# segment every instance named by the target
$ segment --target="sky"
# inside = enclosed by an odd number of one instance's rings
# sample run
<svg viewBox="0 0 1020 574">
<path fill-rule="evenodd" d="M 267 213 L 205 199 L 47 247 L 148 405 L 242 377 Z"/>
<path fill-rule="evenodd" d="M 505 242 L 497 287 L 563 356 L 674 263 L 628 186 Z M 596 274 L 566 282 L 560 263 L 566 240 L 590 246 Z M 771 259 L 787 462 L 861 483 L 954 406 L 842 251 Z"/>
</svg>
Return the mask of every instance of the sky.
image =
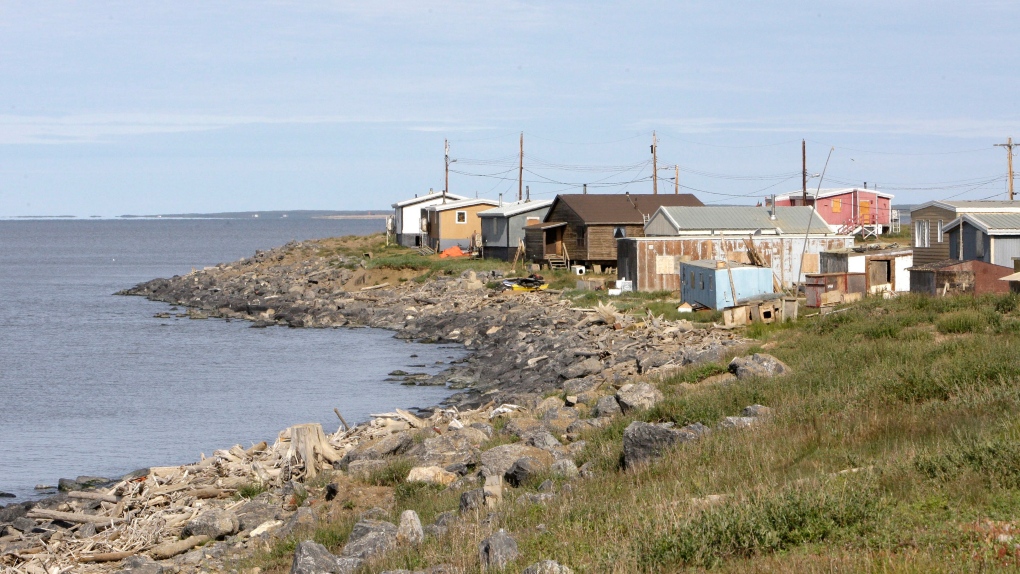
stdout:
<svg viewBox="0 0 1020 574">
<path fill-rule="evenodd" d="M 516 200 L 520 138 L 524 137 L 524 182 L 534 199 L 575 192 L 651 193 L 651 133 L 656 133 L 659 192 L 673 192 L 677 165 L 681 187 L 707 203 L 754 204 L 769 194 L 801 190 L 801 141 L 806 139 L 808 167 L 811 188 L 877 185 L 902 205 L 938 199 L 1006 198 L 1007 150 L 994 145 L 1020 134 L 1017 94 L 1020 87 L 1020 3 L 1013 1 L 921 1 L 657 2 L 427 0 L 378 2 L 252 1 L 176 2 L 0 0 L 0 217 L 39 215 L 115 216 L 125 214 L 314 209 L 387 209 L 391 203 L 444 187 L 444 139 L 450 142 L 450 193 Z"/>
</svg>

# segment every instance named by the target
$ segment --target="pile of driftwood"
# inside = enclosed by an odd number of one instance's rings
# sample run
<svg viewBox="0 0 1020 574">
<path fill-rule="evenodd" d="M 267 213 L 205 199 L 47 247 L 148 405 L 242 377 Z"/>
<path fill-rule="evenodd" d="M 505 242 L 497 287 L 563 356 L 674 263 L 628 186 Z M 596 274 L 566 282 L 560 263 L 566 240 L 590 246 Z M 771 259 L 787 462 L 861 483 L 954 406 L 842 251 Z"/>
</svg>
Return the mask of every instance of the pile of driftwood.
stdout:
<svg viewBox="0 0 1020 574">
<path fill-rule="evenodd" d="M 462 413 L 454 409 L 437 410 L 431 417 L 423 418 L 404 410 L 374 415 L 370 422 L 350 428 L 342 427 L 334 435 L 326 435 L 318 423 L 296 425 L 282 431 L 273 445 L 262 442 L 246 449 L 237 444 L 229 449 L 215 451 L 212 456 L 190 465 L 150 468 L 147 474 L 124 480 L 104 489 L 70 492 L 55 508 L 34 507 L 26 516 L 48 533 L 45 537 L 27 531 L 0 537 L 0 571 L 30 574 L 52 574 L 88 571 L 91 564 L 98 572 L 101 564 L 119 561 L 140 553 L 159 561 L 182 554 L 209 541 L 209 535 L 186 536 L 186 526 L 204 510 L 213 507 L 231 510 L 247 502 L 235 494 L 247 485 L 259 485 L 268 489 L 280 489 L 292 481 L 301 483 L 312 479 L 342 459 L 345 453 L 366 442 L 409 429 L 458 428 L 471 421 L 480 421 L 516 410 L 516 405 L 488 406 Z"/>
</svg>

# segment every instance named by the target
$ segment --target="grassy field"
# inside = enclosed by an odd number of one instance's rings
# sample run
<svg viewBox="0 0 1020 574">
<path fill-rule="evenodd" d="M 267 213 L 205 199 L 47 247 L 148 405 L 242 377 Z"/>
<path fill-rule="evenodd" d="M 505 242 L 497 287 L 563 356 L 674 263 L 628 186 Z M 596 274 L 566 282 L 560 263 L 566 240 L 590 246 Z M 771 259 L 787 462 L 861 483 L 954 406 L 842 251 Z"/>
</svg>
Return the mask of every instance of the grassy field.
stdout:
<svg viewBox="0 0 1020 574">
<path fill-rule="evenodd" d="M 1020 563 L 1020 452 L 1020 299 L 1014 296 L 928 298 L 908 295 L 893 299 L 868 299 L 832 313 L 781 325 L 757 325 L 746 332 L 757 340 L 751 351 L 772 353 L 790 365 L 794 373 L 783 377 L 704 386 L 698 381 L 725 370 L 725 362 L 694 367 L 657 382 L 666 399 L 651 410 L 621 418 L 609 427 L 591 433 L 578 464 L 592 462 L 598 477 L 560 484 L 556 498 L 541 505 L 512 500 L 535 488 L 509 489 L 508 502 L 488 521 L 483 512 L 417 549 L 402 549 L 371 567 L 370 572 L 451 563 L 478 572 L 477 543 L 494 529 L 505 528 L 517 538 L 522 555 L 506 572 L 517 572 L 540 559 L 555 559 L 579 572 L 790 572 L 873 571 L 894 572 L 1014 571 Z M 633 472 L 621 469 L 622 430 L 632 421 L 715 424 L 756 402 L 773 408 L 771 421 L 753 430 L 716 430 L 701 441 L 679 447 L 657 463 Z M 417 509 L 425 520 L 457 507 L 458 493 L 410 487 L 393 474 L 374 479 L 393 488 L 392 520 L 405 508 Z M 339 518 L 314 536 L 338 551 L 353 519 Z M 255 562 L 266 571 L 286 571 L 288 557 L 285 545 L 265 551 Z M 599 295 L 567 292 L 579 303 L 593 303 Z M 667 295 L 651 295 L 647 301 L 656 304 Z"/>
</svg>

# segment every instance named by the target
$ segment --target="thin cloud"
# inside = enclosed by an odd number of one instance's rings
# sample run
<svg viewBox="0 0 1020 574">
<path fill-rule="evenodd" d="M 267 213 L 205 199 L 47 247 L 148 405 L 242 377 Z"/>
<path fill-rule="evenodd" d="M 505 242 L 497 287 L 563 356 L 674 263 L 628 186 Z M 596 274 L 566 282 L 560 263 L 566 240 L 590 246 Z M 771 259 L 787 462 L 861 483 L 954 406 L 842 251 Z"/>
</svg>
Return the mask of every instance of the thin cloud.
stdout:
<svg viewBox="0 0 1020 574">
<path fill-rule="evenodd" d="M 939 119 L 919 118 L 843 117 L 831 116 L 789 116 L 769 118 L 730 118 L 708 117 L 686 118 L 663 118 L 652 120 L 642 120 L 633 125 L 635 129 L 648 130 L 658 126 L 667 127 L 679 132 L 704 134 L 717 132 L 774 133 L 831 133 L 933 136 L 959 138 L 1000 138 L 1020 127 L 1020 119 L 954 118 Z"/>
</svg>

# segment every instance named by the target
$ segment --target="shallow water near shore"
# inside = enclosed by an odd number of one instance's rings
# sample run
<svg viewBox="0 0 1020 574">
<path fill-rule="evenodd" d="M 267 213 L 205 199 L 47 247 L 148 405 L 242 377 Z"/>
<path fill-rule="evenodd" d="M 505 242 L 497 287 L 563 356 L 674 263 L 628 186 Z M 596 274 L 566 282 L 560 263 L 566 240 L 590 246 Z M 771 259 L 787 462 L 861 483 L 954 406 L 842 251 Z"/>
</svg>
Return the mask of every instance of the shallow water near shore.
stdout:
<svg viewBox="0 0 1020 574">
<path fill-rule="evenodd" d="M 140 467 L 188 463 L 219 448 L 273 439 L 284 427 L 303 422 L 321 422 L 328 433 L 339 426 L 332 408 L 337 407 L 349 422 L 366 420 L 371 412 L 436 404 L 452 392 L 442 387 L 410 387 L 383 380 L 391 370 L 436 373 L 465 354 L 460 348 L 402 342 L 387 331 L 371 329 L 251 329 L 248 322 L 152 317 L 170 307 L 135 297 L 113 296 L 113 292 L 156 277 L 167 277 L 220 262 L 232 261 L 290 241 L 378 231 L 381 221 L 288 219 L 280 220 L 194 220 L 0 221 L 0 481 L 0 491 L 16 493 L 17 499 L 0 499 L 0 505 L 36 497 L 33 486 L 83 474 L 115 476 Z"/>
</svg>

